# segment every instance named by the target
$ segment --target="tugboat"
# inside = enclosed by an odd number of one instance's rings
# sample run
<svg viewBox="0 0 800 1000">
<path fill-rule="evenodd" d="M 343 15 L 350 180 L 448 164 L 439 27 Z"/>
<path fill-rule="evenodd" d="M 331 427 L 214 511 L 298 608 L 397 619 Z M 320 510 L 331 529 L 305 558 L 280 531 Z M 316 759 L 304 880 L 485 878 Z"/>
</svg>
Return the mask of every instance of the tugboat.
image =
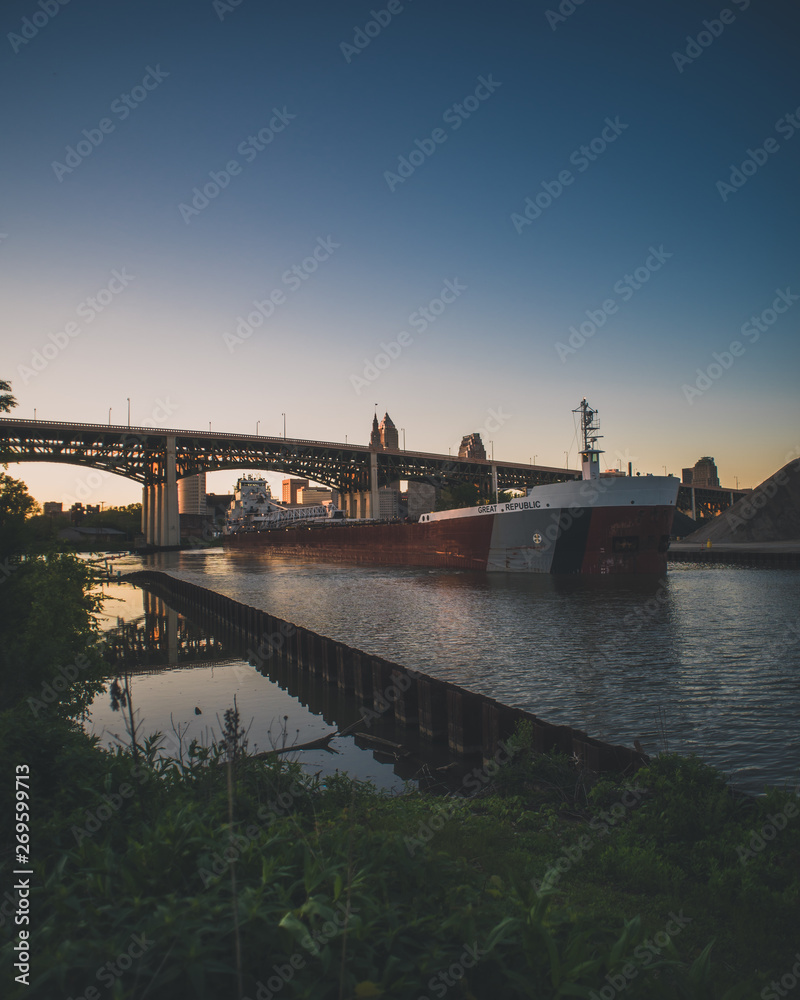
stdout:
<svg viewBox="0 0 800 1000">
<path fill-rule="evenodd" d="M 508 502 L 423 514 L 418 523 L 400 524 L 338 522 L 319 529 L 288 528 L 231 536 L 229 542 L 236 547 L 287 550 L 301 555 L 346 561 L 411 566 L 442 566 L 483 571 L 562 574 L 663 574 L 680 481 L 675 476 L 600 474 L 599 417 L 584 398 L 573 412 L 579 415 L 583 440 L 581 452 L 582 479 L 532 487 L 525 496 Z"/>
</svg>

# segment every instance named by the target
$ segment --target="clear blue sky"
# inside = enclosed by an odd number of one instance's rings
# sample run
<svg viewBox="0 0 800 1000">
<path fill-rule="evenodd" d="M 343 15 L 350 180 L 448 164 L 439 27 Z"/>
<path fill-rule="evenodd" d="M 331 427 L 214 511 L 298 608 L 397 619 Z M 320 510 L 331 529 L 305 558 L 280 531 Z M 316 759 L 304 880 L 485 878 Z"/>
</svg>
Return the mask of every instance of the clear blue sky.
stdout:
<svg viewBox="0 0 800 1000">
<path fill-rule="evenodd" d="M 257 0 L 202 2 L 9 0 L 2 9 L 2 267 L 5 302 L 2 377 L 12 380 L 21 416 L 101 422 L 126 422 L 129 396 L 134 424 L 241 431 L 280 434 L 285 411 L 288 436 L 366 443 L 375 402 L 405 430 L 407 447 L 445 453 L 477 429 L 501 459 L 561 465 L 576 458 L 571 410 L 584 395 L 601 412 L 608 467 L 629 459 L 643 472 L 676 472 L 707 454 L 715 457 L 724 483 L 755 486 L 800 447 L 798 234 L 800 230 L 800 79 L 796 58 L 797 8 L 793 2 L 562 3 L 532 2 L 261 3 Z M 86 472 L 69 466 L 12 466 L 40 501 L 68 496 Z M 137 501 L 137 485 L 111 477 L 94 497 L 108 503 Z M 221 492 L 236 479 L 227 472 L 209 486 Z"/>
</svg>

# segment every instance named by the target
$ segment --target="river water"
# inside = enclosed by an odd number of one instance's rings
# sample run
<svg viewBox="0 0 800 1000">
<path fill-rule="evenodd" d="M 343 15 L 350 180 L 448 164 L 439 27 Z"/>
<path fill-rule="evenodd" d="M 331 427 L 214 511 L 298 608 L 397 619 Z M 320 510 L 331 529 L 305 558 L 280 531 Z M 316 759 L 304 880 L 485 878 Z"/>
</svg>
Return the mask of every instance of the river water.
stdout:
<svg viewBox="0 0 800 1000">
<path fill-rule="evenodd" d="M 663 579 L 529 576 L 426 569 L 353 566 L 263 554 L 224 551 L 220 548 L 116 559 L 114 569 L 155 568 L 209 588 L 340 641 L 531 711 L 548 722 L 571 725 L 605 741 L 630 745 L 638 739 L 650 754 L 664 749 L 696 753 L 725 772 L 739 788 L 758 793 L 768 784 L 797 786 L 800 774 L 800 576 L 796 571 L 705 567 L 675 563 Z"/>
</svg>

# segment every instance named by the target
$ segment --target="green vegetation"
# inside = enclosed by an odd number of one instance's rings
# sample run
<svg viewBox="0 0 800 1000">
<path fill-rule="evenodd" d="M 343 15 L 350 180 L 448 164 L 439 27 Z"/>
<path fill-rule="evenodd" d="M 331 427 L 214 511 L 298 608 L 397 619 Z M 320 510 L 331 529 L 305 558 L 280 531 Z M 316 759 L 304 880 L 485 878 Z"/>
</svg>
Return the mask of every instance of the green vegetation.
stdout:
<svg viewBox="0 0 800 1000">
<path fill-rule="evenodd" d="M 369 786 L 337 776 L 321 781 L 304 776 L 292 763 L 250 758 L 234 737 L 211 749 L 191 745 L 179 759 L 160 759 L 155 739 L 131 750 L 103 751 L 70 720 L 53 717 L 45 727 L 22 703 L 0 722 L 0 754 L 7 774 L 22 760 L 31 768 L 35 830 L 31 987 L 13 996 L 78 998 L 99 981 L 101 997 L 214 998 L 273 994 L 293 998 L 445 996 L 462 997 L 610 997 L 614 982 L 631 998 L 731 998 L 752 996 L 793 966 L 795 920 L 800 886 L 800 811 L 793 796 L 775 791 L 759 801 L 733 796 L 719 774 L 694 758 L 660 757 L 630 781 L 591 778 L 557 756 L 535 758 L 522 748 L 485 791 L 470 798 L 380 794 Z M 7 881 L 13 858 L 2 856 Z M 231 712 L 229 735 L 240 727 Z"/>
<path fill-rule="evenodd" d="M 438 511 L 490 504 L 495 502 L 494 494 L 483 494 L 477 484 L 463 483 L 440 489 L 437 494 L 436 510 Z M 515 498 L 517 494 L 507 491 L 500 491 L 497 500 L 501 503 L 507 502 Z"/>
<path fill-rule="evenodd" d="M 98 685 L 74 686 L 63 675 L 77 672 L 84 679 L 97 674 L 100 660 L 96 646 L 94 613 L 97 609 L 97 599 L 91 595 L 92 570 L 74 556 L 41 546 L 29 527 L 28 514 L 36 508 L 23 483 L 0 473 L 0 656 L 0 704 L 11 705 L 27 696 L 41 698 L 45 684 L 58 683 L 59 692 L 47 687 L 47 695 L 63 714 L 71 714 L 89 702 Z"/>
<path fill-rule="evenodd" d="M 141 531 L 141 503 L 137 503 L 116 507 L 112 506 L 97 513 L 84 514 L 76 524 L 72 523 L 70 512 L 66 511 L 60 515 L 41 515 L 30 517 L 28 523 L 28 529 L 30 536 L 38 545 L 55 544 L 61 531 L 66 528 L 75 527 L 107 530 L 111 529 L 123 534 L 107 536 L 87 536 L 84 540 L 69 542 L 69 549 L 81 551 L 92 551 L 100 548 L 104 550 L 129 549 Z"/>
<path fill-rule="evenodd" d="M 342 776 L 311 778 L 291 761 L 249 756 L 236 710 L 226 713 L 224 735 L 213 748 L 191 744 L 173 758 L 160 755 L 158 735 L 109 752 L 86 734 L 77 720 L 102 683 L 91 574 L 73 555 L 23 550 L 31 504 L 24 485 L 3 476 L 0 492 L 0 551 L 5 559 L 0 624 L 0 751 L 2 835 L 0 852 L 3 997 L 163 1000 L 419 998 L 555 997 L 708 1000 L 782 996 L 769 989 L 796 964 L 796 917 L 800 894 L 800 806 L 795 794 L 773 790 L 758 800 L 733 794 L 719 773 L 693 757 L 662 755 L 632 777 L 590 775 L 559 755 L 534 756 L 529 728 L 519 728 L 510 761 L 478 768 L 465 781 L 462 796 L 388 795 Z M 15 924 L 16 870 L 28 862 L 15 843 L 14 811 L 31 830 L 29 924 Z M 25 984 L 15 981 L 19 931 L 29 931 L 30 972 Z M 16 796 L 11 777 L 23 766 L 30 798 Z M 110 696 L 122 708 L 131 708 L 125 687 L 114 683 Z"/>
</svg>

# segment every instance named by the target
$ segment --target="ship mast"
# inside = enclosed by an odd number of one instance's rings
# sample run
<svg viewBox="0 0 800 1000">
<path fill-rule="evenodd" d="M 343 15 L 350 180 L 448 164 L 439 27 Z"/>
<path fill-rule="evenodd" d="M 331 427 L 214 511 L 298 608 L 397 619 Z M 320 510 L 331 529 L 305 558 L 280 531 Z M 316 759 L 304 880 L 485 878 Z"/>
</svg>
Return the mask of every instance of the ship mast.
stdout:
<svg viewBox="0 0 800 1000">
<path fill-rule="evenodd" d="M 599 479 L 600 475 L 599 466 L 599 457 L 604 450 L 596 448 L 596 442 L 603 436 L 599 434 L 599 418 L 598 411 L 591 409 L 584 396 L 578 408 L 571 411 L 580 415 L 583 444 L 581 451 L 582 478 L 586 480 L 593 479 Z"/>
</svg>

